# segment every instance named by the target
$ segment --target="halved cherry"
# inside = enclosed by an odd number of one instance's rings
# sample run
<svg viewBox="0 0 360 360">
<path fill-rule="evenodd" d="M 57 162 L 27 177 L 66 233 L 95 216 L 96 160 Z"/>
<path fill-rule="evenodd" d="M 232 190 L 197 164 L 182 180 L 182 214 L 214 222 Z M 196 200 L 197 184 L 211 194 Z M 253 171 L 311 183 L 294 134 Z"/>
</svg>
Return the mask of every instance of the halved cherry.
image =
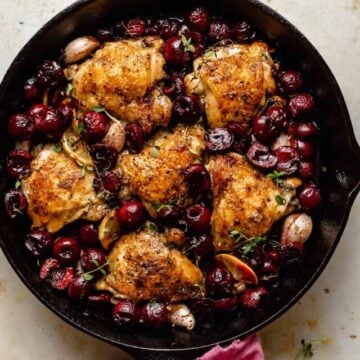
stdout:
<svg viewBox="0 0 360 360">
<path fill-rule="evenodd" d="M 232 275 L 235 280 L 247 283 L 258 284 L 258 279 L 256 274 L 246 263 L 234 256 L 229 254 L 219 254 L 215 256 L 215 258 L 218 264 L 224 265 Z"/>
</svg>

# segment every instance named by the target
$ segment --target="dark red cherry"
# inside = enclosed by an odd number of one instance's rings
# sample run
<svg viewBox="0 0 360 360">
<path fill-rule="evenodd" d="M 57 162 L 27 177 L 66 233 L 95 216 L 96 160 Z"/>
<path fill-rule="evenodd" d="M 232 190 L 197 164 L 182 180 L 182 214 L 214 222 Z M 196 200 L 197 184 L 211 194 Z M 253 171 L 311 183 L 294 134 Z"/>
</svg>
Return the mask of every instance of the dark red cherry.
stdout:
<svg viewBox="0 0 360 360">
<path fill-rule="evenodd" d="M 209 235 L 203 234 L 204 235 L 195 236 L 191 237 L 188 241 L 187 248 L 186 246 L 187 251 L 191 252 L 197 256 L 204 258 L 209 256 L 213 254 L 214 252 L 213 238 Z"/>
<path fill-rule="evenodd" d="M 303 82 L 302 77 L 300 73 L 295 71 L 290 70 L 288 71 L 283 71 L 279 74 L 278 79 L 278 86 L 280 90 L 290 95 L 294 94 L 300 90 L 303 85 Z"/>
<path fill-rule="evenodd" d="M 168 316 L 168 311 L 165 304 L 163 302 L 153 301 L 143 305 L 140 309 L 140 319 L 147 325 L 149 325 L 157 327 L 161 327 L 168 324 L 169 323 Z"/>
<path fill-rule="evenodd" d="M 281 246 L 280 251 L 280 263 L 286 266 L 289 266 L 301 263 L 303 261 L 304 255 L 304 244 L 300 242 L 289 242 Z"/>
<path fill-rule="evenodd" d="M 50 233 L 45 230 L 32 230 L 31 232 L 26 235 L 24 242 L 25 246 L 30 253 L 34 256 L 38 257 L 42 257 L 47 254 L 50 250 L 52 246 L 52 238 Z"/>
<path fill-rule="evenodd" d="M 41 280 L 47 279 L 50 275 L 51 271 L 56 268 L 59 268 L 60 266 L 59 262 L 55 259 L 51 258 L 49 258 L 45 260 L 41 266 L 40 272 L 39 276 Z"/>
<path fill-rule="evenodd" d="M 243 307 L 250 309 L 256 309 L 261 306 L 264 301 L 268 298 L 268 292 L 265 287 L 261 286 L 256 286 L 258 287 L 251 288 L 244 291 L 240 296 L 240 302 Z"/>
<path fill-rule="evenodd" d="M 209 192 L 210 188 L 210 176 L 207 170 L 204 165 L 200 164 L 194 164 L 186 168 L 184 172 L 185 179 L 187 183 L 188 188 L 190 192 L 193 196 L 201 196 L 205 195 Z"/>
<path fill-rule="evenodd" d="M 7 172 L 11 177 L 18 178 L 24 177 L 29 175 L 31 171 L 30 167 L 32 159 L 32 155 L 28 152 L 24 150 L 12 150 L 9 154 L 6 159 L 6 168 Z"/>
<path fill-rule="evenodd" d="M 232 145 L 234 140 L 234 136 L 232 132 L 227 128 L 216 128 L 209 130 L 205 137 L 206 146 L 208 150 L 212 152 L 216 152 L 225 151 L 231 148 Z"/>
<path fill-rule="evenodd" d="M 121 184 L 120 178 L 114 173 L 110 171 L 105 171 L 97 176 L 94 180 L 93 184 L 94 190 L 95 190 L 97 194 L 103 193 L 104 198 L 107 199 L 114 197 L 118 192 L 120 188 Z"/>
<path fill-rule="evenodd" d="M 23 86 L 24 96 L 27 102 L 31 103 L 35 103 L 36 102 L 41 101 L 42 93 L 41 89 L 35 77 L 34 77 L 27 79 Z"/>
<path fill-rule="evenodd" d="M 208 34 L 211 39 L 218 42 L 219 41 L 232 38 L 231 37 L 231 30 L 229 25 L 225 22 L 221 20 L 215 20 L 210 23 L 209 30 Z"/>
<path fill-rule="evenodd" d="M 111 302 L 111 295 L 107 293 L 95 293 L 87 296 L 87 301 L 90 306 L 95 307 L 97 308 L 106 306 L 110 304 Z"/>
<path fill-rule="evenodd" d="M 300 161 L 298 168 L 298 170 L 299 174 L 302 179 L 307 179 L 311 177 L 313 175 L 314 171 L 314 166 L 312 162 L 306 161 Z"/>
<path fill-rule="evenodd" d="M 200 117 L 202 113 L 201 103 L 199 97 L 193 94 L 191 95 L 180 95 L 175 98 L 173 106 L 173 115 L 174 119 L 181 122 L 190 123 L 197 121 Z"/>
<path fill-rule="evenodd" d="M 187 208 L 185 212 L 185 220 L 187 227 L 188 231 L 194 234 L 202 234 L 207 232 L 210 228 L 211 210 L 203 205 L 196 204 Z"/>
<path fill-rule="evenodd" d="M 205 281 L 207 294 L 212 297 L 221 298 L 230 294 L 231 294 L 232 289 L 234 281 L 233 277 L 227 269 L 223 267 L 216 267 L 211 270 L 208 273 Z"/>
<path fill-rule="evenodd" d="M 201 298 L 197 299 L 192 299 L 187 302 L 189 307 L 196 316 L 196 318 L 200 318 L 207 319 L 211 316 L 212 312 L 212 305 L 213 301 L 211 299 L 205 298 Z"/>
<path fill-rule="evenodd" d="M 146 24 L 145 21 L 139 18 L 135 18 L 137 19 L 132 19 L 128 21 L 125 25 L 127 34 L 133 37 L 142 36 L 145 32 L 146 28 Z"/>
<path fill-rule="evenodd" d="M 133 123 L 131 124 L 127 124 L 126 127 L 126 146 L 128 150 L 131 154 L 139 153 L 143 148 L 144 144 L 143 132 L 142 128 L 139 124 Z"/>
<path fill-rule="evenodd" d="M 291 114 L 295 118 L 306 113 L 307 113 L 313 109 L 315 105 L 314 99 L 310 94 L 306 93 L 303 93 L 296 95 L 290 99 L 290 101 L 288 107 Z"/>
<path fill-rule="evenodd" d="M 271 105 L 267 110 L 265 114 L 271 119 L 273 124 L 277 130 L 285 130 L 288 128 L 290 121 L 289 115 L 285 107 L 280 106 L 276 105 Z"/>
<path fill-rule="evenodd" d="M 121 300 L 113 307 L 112 314 L 113 320 L 116 325 L 120 326 L 124 326 L 133 325 L 138 322 L 139 318 L 139 311 L 136 305 L 132 301 L 128 300 Z"/>
<path fill-rule="evenodd" d="M 67 288 L 67 293 L 69 298 L 73 300 L 76 299 L 82 299 L 86 297 L 91 291 L 93 288 L 93 284 L 89 281 L 86 280 L 84 276 L 80 275 L 76 275 L 69 284 Z"/>
<path fill-rule="evenodd" d="M 91 147 L 91 155 L 94 161 L 94 164 L 97 170 L 100 172 L 104 171 L 109 170 L 114 167 L 117 161 L 118 157 L 118 153 L 116 149 L 114 147 L 102 144 L 96 144 Z"/>
<path fill-rule="evenodd" d="M 130 230 L 134 230 L 141 226 L 144 221 L 145 217 L 145 212 L 144 207 L 141 202 L 135 200 L 131 200 L 123 203 L 118 212 L 118 218 L 121 225 Z"/>
<path fill-rule="evenodd" d="M 258 140 L 264 143 L 268 143 L 275 139 L 278 136 L 279 132 L 275 125 L 275 124 L 271 117 L 270 117 L 266 115 L 260 115 L 262 116 L 257 116 L 253 121 L 253 133 Z"/>
<path fill-rule="evenodd" d="M 84 271 L 87 272 L 91 271 L 103 266 L 106 262 L 106 258 L 105 254 L 102 250 L 95 248 L 86 248 L 81 251 L 80 260 L 81 265 Z"/>
<path fill-rule="evenodd" d="M 281 146 L 275 151 L 276 157 L 277 155 L 278 161 L 276 167 L 279 172 L 284 172 L 289 175 L 295 173 L 298 169 L 298 168 L 300 157 L 296 149 L 290 146 Z"/>
<path fill-rule="evenodd" d="M 182 78 L 178 77 L 175 77 L 171 79 L 167 80 L 163 89 L 164 94 L 171 97 L 175 97 L 182 94 L 185 90 L 185 86 L 184 81 Z"/>
<path fill-rule="evenodd" d="M 63 268 L 59 267 L 54 269 L 50 272 L 49 279 L 49 281 L 52 287 L 57 290 L 65 290 L 69 285 L 72 281 L 74 277 L 74 270 L 72 267 L 68 268 Z"/>
<path fill-rule="evenodd" d="M 242 21 L 235 24 L 232 29 L 232 34 L 234 39 L 238 42 L 243 43 L 250 42 L 255 39 L 256 33 L 252 27 L 246 21 Z"/>
<path fill-rule="evenodd" d="M 307 160 L 312 159 L 315 153 L 315 149 L 313 144 L 309 142 L 305 141 L 297 140 L 296 144 L 296 148 L 301 158 Z"/>
<path fill-rule="evenodd" d="M 275 167 L 277 163 L 278 160 L 276 156 L 271 154 L 269 149 L 268 146 L 266 146 L 257 142 L 254 142 L 250 147 L 247 152 L 247 156 L 250 162 L 257 167 L 263 169 L 271 169 Z"/>
<path fill-rule="evenodd" d="M 69 237 L 60 237 L 55 240 L 53 245 L 52 250 L 53 257 L 57 259 L 62 265 L 72 265 L 75 261 L 79 259 L 80 255 L 80 247 L 78 242 L 76 239 Z"/>
<path fill-rule="evenodd" d="M 298 123 L 296 124 L 295 125 L 295 133 L 298 138 L 302 140 L 306 139 L 310 139 L 315 138 L 318 134 L 318 128 L 312 123 Z"/>
<path fill-rule="evenodd" d="M 157 35 L 161 37 L 166 40 L 177 35 L 181 27 L 181 23 L 176 19 L 158 19 L 151 22 L 150 26 L 147 31 L 147 34 L 152 35 Z"/>
<path fill-rule="evenodd" d="M 163 47 L 164 56 L 167 62 L 176 65 L 180 65 L 185 63 L 192 59 L 189 53 L 185 47 L 183 42 L 183 38 L 180 36 L 174 36 L 169 39 L 165 42 L 164 49 Z"/>
<path fill-rule="evenodd" d="M 8 131 L 10 135 L 19 140 L 28 140 L 32 138 L 34 134 L 35 130 L 34 124 L 33 121 L 27 114 L 23 113 L 18 113 L 20 114 L 15 114 L 10 117 L 8 124 Z"/>
<path fill-rule="evenodd" d="M 248 125 L 249 124 L 231 123 L 233 124 L 229 124 L 227 128 L 228 128 L 233 135 L 234 136 L 234 140 L 231 149 L 242 154 L 245 153 L 245 152 L 248 147 L 250 140 L 250 129 Z"/>
<path fill-rule="evenodd" d="M 185 18 L 185 22 L 188 26 L 191 29 L 197 31 L 204 31 L 209 27 L 210 23 L 210 15 L 208 11 L 203 7 L 197 7 L 186 15 Z"/>
<path fill-rule="evenodd" d="M 238 298 L 235 296 L 231 296 L 233 297 L 222 298 L 224 299 L 218 299 L 213 301 L 212 306 L 215 311 L 222 312 L 227 312 L 235 310 L 238 306 L 239 302 Z"/>
<path fill-rule="evenodd" d="M 314 183 L 310 182 L 302 186 L 299 193 L 298 198 L 299 196 L 300 205 L 306 210 L 312 210 L 316 208 L 320 205 L 321 201 L 321 196 L 320 191 Z"/>
<path fill-rule="evenodd" d="M 80 118 L 78 127 L 80 130 L 80 136 L 85 140 L 89 142 L 96 142 L 101 140 L 106 134 L 109 128 L 109 121 L 107 117 L 103 113 L 95 111 L 91 111 L 86 113 Z"/>
<path fill-rule="evenodd" d="M 65 78 L 64 72 L 60 65 L 56 62 L 55 61 L 45 60 L 39 69 L 36 78 L 37 80 L 42 86 L 47 87 L 51 87 L 57 85 L 62 82 Z"/>
<path fill-rule="evenodd" d="M 81 226 L 79 230 L 79 236 L 81 244 L 89 247 L 96 246 L 99 244 L 98 233 L 98 226 L 92 223 L 86 223 L 82 225 Z"/>
<path fill-rule="evenodd" d="M 26 199 L 22 191 L 17 189 L 13 189 L 6 192 L 4 200 L 5 204 L 5 207 L 7 214 L 9 218 L 14 219 L 22 215 L 23 215 L 27 205 Z"/>
<path fill-rule="evenodd" d="M 71 103 L 69 102 L 67 103 L 61 103 L 56 107 L 56 111 L 61 114 L 63 121 L 63 129 L 64 129 L 70 125 L 73 119 L 75 114 L 75 110 Z"/>
</svg>

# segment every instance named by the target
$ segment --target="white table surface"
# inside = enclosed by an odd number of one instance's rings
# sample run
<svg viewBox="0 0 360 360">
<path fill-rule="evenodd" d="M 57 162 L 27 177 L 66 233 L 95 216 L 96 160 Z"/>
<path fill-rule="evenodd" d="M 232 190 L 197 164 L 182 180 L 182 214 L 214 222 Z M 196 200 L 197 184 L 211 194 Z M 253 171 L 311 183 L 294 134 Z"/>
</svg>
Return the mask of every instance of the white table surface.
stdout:
<svg viewBox="0 0 360 360">
<path fill-rule="evenodd" d="M 360 227 L 360 202 L 358 198 L 353 207 L 348 224 L 341 241 L 330 263 L 320 278 L 303 299 L 282 317 L 260 332 L 267 360 L 294 360 L 301 338 L 314 340 L 320 343 L 315 352 L 314 359 L 343 360 L 355 360 L 360 359 Z M 44 307 L 23 285 L 10 267 L 2 253 L 0 253 L 0 358 L 6 360 L 64 359 L 71 360 L 83 359 L 126 360 L 131 358 L 116 348 L 92 338 L 67 325 Z M 319 50 L 335 74 L 345 96 L 358 139 L 360 132 L 360 0 L 266 0 L 265 2 L 277 10 L 300 29 Z M 0 78 L 2 77 L 15 55 L 26 42 L 42 25 L 59 11 L 74 1 L 68 0 L 0 0 Z"/>
</svg>

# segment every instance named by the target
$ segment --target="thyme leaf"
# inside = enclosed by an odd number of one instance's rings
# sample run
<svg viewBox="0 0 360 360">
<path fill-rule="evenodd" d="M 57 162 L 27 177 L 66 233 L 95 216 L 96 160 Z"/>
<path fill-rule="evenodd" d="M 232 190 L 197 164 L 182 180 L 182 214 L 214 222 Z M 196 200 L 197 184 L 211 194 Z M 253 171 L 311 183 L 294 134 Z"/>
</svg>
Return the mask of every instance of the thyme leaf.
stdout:
<svg viewBox="0 0 360 360">
<path fill-rule="evenodd" d="M 21 187 L 21 183 L 20 180 L 17 180 L 15 184 L 15 188 L 18 189 Z"/>
<path fill-rule="evenodd" d="M 276 200 L 277 204 L 282 205 L 284 205 L 286 202 L 284 198 L 279 195 L 276 195 L 275 198 L 275 202 Z"/>
<path fill-rule="evenodd" d="M 99 262 L 95 259 L 92 260 L 92 261 L 96 267 L 96 268 L 81 275 L 85 280 L 90 281 L 95 278 L 93 274 L 98 271 L 100 271 L 104 276 L 107 274 L 104 268 L 109 265 L 109 261 L 107 260 L 104 264 L 100 266 Z"/>
<path fill-rule="evenodd" d="M 66 96 L 68 96 L 68 97 L 72 95 L 74 88 L 72 84 L 73 83 L 68 83 L 67 85 L 66 92 Z"/>
<path fill-rule="evenodd" d="M 106 109 L 102 106 L 98 105 L 93 107 L 93 111 L 100 112 L 104 112 L 105 110 Z"/>
<path fill-rule="evenodd" d="M 282 171 L 279 172 L 275 170 L 274 171 L 266 175 L 270 178 L 275 182 L 277 186 L 279 186 L 283 185 L 284 181 L 282 178 L 283 177 L 288 174 Z"/>
<path fill-rule="evenodd" d="M 58 143 L 54 145 L 53 150 L 54 151 L 58 153 L 60 153 L 62 149 L 62 147 L 60 143 Z"/>
<path fill-rule="evenodd" d="M 192 39 L 190 38 L 187 39 L 184 35 L 181 35 L 182 45 L 183 43 L 184 49 L 185 51 L 190 52 L 195 52 L 195 48 L 193 44 L 192 43 Z"/>
</svg>

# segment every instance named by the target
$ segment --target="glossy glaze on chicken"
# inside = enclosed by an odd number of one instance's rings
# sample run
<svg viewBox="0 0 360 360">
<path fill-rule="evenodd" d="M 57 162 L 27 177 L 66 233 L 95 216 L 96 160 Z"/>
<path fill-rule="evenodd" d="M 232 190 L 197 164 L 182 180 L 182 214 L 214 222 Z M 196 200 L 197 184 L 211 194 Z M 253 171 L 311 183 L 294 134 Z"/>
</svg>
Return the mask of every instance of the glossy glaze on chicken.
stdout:
<svg viewBox="0 0 360 360">
<path fill-rule="evenodd" d="M 246 21 L 215 19 L 202 7 L 189 11 L 183 18 L 131 19 L 75 39 L 66 46 L 57 60 L 45 60 L 24 86 L 25 111 L 11 115 L 8 124 L 9 135 L 17 141 L 6 162 L 6 169 L 15 184 L 5 195 L 5 207 L 11 220 L 27 214 L 33 225 L 24 239 L 24 246 L 40 265 L 39 277 L 72 299 L 94 307 L 94 311 L 107 311 L 110 304 L 114 321 L 118 326 L 143 325 L 161 327 L 171 324 L 191 330 L 204 313 L 212 317 L 243 308 L 254 312 L 263 306 L 281 281 L 281 274 L 299 268 L 306 253 L 304 244 L 310 237 L 313 226 L 311 214 L 321 203 L 321 194 L 314 182 L 317 128 L 313 118 L 314 98 L 308 93 L 301 73 L 291 69 L 283 69 L 274 49 L 266 43 Z"/>
</svg>

